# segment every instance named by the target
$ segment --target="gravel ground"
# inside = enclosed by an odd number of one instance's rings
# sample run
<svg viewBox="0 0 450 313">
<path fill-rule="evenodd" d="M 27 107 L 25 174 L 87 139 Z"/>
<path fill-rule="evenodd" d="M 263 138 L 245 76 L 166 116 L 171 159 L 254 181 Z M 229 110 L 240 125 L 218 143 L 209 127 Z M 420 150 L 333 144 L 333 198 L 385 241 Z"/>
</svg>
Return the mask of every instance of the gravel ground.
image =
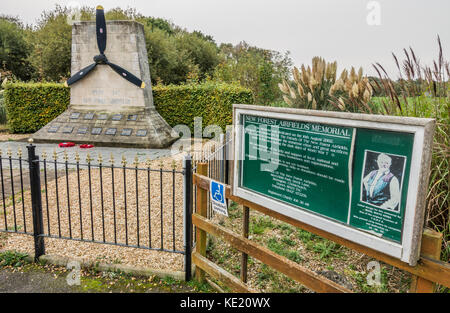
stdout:
<svg viewBox="0 0 450 313">
<path fill-rule="evenodd" d="M 172 170 L 181 171 L 183 154 L 171 155 L 170 149 L 130 149 L 97 147 L 88 151 L 76 147 L 67 149 L 55 148 L 55 145 L 37 144 L 37 154 L 47 151 L 47 187 L 44 179 L 41 180 L 44 231 L 46 235 L 69 237 L 76 239 L 116 242 L 120 244 L 137 245 L 139 236 L 139 245 L 159 249 L 183 251 L 183 176 L 180 172 L 173 175 Z M 160 270 L 184 271 L 184 254 L 160 251 L 46 237 L 45 242 L 46 254 L 106 263 L 118 263 Z M 0 229 L 16 230 L 22 232 L 33 233 L 29 182 L 25 179 L 23 197 L 20 188 L 20 176 L 16 174 L 19 162 L 13 160 L 15 193 L 14 202 L 10 192 L 5 193 L 6 214 L 2 203 L 0 201 Z M 52 153 L 54 149 L 59 156 L 59 162 L 63 162 L 62 157 L 64 151 L 68 151 L 69 162 L 73 160 L 75 152 L 80 152 L 80 162 L 85 163 L 86 155 L 89 151 L 94 165 L 98 163 L 98 154 L 102 153 L 104 165 L 110 165 L 109 158 L 113 154 L 116 166 L 121 166 L 121 156 L 125 155 L 128 167 L 134 167 L 133 160 L 137 155 L 140 168 L 147 168 L 146 160 L 150 159 L 150 168 L 168 170 L 162 174 L 158 171 L 150 171 L 150 195 L 148 191 L 148 172 L 139 170 L 137 177 L 134 169 L 125 171 L 126 183 L 126 198 L 124 190 L 124 171 L 120 168 L 114 170 L 114 184 L 112 184 L 112 169 L 102 168 L 102 189 L 100 182 L 100 170 L 92 166 L 90 174 L 86 166 L 81 166 L 79 178 L 75 166 L 69 166 L 67 178 L 64 165 L 59 164 L 55 175 Z M 0 250 L 14 250 L 23 252 L 34 253 L 33 236 L 13 233 L 0 233 Z M 5 158 L 9 147 L 15 158 L 19 147 L 26 156 L 26 142 L 5 142 L 0 144 Z M 9 173 L 9 160 L 3 160 L 3 173 Z M 192 151 L 199 151 L 202 143 L 198 142 L 192 145 Z M 24 163 L 24 177 L 28 178 L 27 165 Z M 207 153 L 211 151 L 211 141 L 206 147 Z M 44 177 L 43 166 L 41 162 L 41 178 Z M 8 188 L 11 182 L 7 181 L 4 188 Z M 138 182 L 138 190 L 136 193 L 136 177 Z M 201 153 L 193 154 L 201 158 Z M 78 184 L 81 190 L 78 194 Z"/>
<path fill-rule="evenodd" d="M 124 190 L 124 169 L 114 169 L 114 194 L 111 168 L 102 168 L 103 189 L 100 183 L 100 169 L 92 168 L 90 172 L 84 167 L 80 172 L 80 199 L 78 193 L 78 176 L 76 170 L 69 170 L 67 177 L 61 176 L 48 182 L 47 187 L 42 183 L 43 222 L 46 234 L 81 239 L 111 242 L 116 241 L 120 244 L 137 245 L 143 246 L 172 250 L 183 251 L 183 177 L 182 173 L 163 172 L 161 181 L 161 172 L 138 171 L 137 177 L 135 170 L 126 170 L 126 198 Z M 104 262 L 119 263 L 166 270 L 183 270 L 183 254 L 142 249 L 58 239 L 45 238 L 46 254 L 81 258 L 87 260 L 100 260 Z M 10 196 L 6 203 L 6 218 L 8 229 L 13 230 L 16 224 L 18 231 L 32 232 L 32 218 L 30 192 L 25 190 L 23 200 L 20 193 L 16 191 L 15 206 Z M 26 235 L 8 234 L 0 249 L 33 252 L 33 237 Z M 181 171 L 180 155 L 176 160 L 168 158 L 152 161 L 150 165 L 152 169 L 160 169 Z M 1 206 L 0 221 L 0 229 L 5 229 L 5 215 Z M 150 177 L 150 199 L 148 192 L 148 173 Z M 139 164 L 139 167 L 146 168 L 147 164 Z M 116 230 L 114 233 L 114 212 L 115 217 Z M 139 184 L 136 192 L 136 179 Z M 67 193 L 67 182 L 70 187 Z M 55 192 L 58 184 L 58 193 Z M 115 207 L 114 211 L 113 194 Z"/>
<path fill-rule="evenodd" d="M 4 133 L 0 133 L 0 142 L 3 141 L 19 140 L 24 141 L 28 139 L 31 135 L 32 134 L 18 134 Z"/>
</svg>

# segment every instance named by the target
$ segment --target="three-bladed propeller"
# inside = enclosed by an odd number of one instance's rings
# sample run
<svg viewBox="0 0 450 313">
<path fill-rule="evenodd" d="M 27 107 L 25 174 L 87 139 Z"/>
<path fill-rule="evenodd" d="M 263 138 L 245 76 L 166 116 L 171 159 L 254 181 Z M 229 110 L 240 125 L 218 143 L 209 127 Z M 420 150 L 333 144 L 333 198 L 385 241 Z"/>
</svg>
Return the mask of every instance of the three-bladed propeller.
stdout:
<svg viewBox="0 0 450 313">
<path fill-rule="evenodd" d="M 67 86 L 71 85 L 76 82 L 85 77 L 90 72 L 99 64 L 105 65 L 109 65 L 113 70 L 119 74 L 124 78 L 130 82 L 141 88 L 145 88 L 145 83 L 137 77 L 119 66 L 108 61 L 104 53 L 106 46 L 107 32 L 106 27 L 106 23 L 104 14 L 104 10 L 102 6 L 97 6 L 96 11 L 96 27 L 97 43 L 99 50 L 100 54 L 94 57 L 94 63 L 82 69 L 67 80 L 65 84 Z"/>
</svg>

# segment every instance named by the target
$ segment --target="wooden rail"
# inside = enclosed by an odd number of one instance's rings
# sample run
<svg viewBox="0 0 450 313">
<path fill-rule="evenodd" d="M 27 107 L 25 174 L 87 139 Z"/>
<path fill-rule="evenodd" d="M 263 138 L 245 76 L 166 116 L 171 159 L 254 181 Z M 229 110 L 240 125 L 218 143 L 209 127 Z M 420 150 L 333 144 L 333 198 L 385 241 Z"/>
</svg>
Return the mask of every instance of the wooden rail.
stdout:
<svg viewBox="0 0 450 313">
<path fill-rule="evenodd" d="M 197 240 L 196 251 L 193 255 L 193 262 L 197 267 L 196 278 L 203 281 L 205 272 L 215 278 L 220 280 L 236 292 L 256 292 L 245 285 L 247 269 L 241 268 L 241 281 L 217 265 L 206 259 L 206 233 L 219 237 L 238 250 L 242 252 L 242 266 L 247 266 L 246 259 L 248 255 L 268 265 L 316 292 L 351 292 L 351 291 L 324 277 L 319 275 L 308 269 L 248 239 L 248 228 L 244 228 L 243 234 L 239 235 L 206 219 L 207 195 L 210 184 L 210 178 L 206 177 L 207 169 L 207 164 L 198 164 L 198 170 L 194 177 L 193 182 L 197 187 L 197 212 L 193 214 L 192 221 L 197 228 Z M 450 264 L 439 260 L 442 238 L 442 234 L 436 232 L 429 229 L 425 229 L 422 240 L 421 257 L 416 266 L 412 267 L 406 263 L 380 252 L 339 237 L 331 233 L 316 228 L 244 199 L 231 195 L 231 189 L 228 185 L 225 192 L 227 198 L 239 204 L 243 205 L 245 210 L 253 209 L 267 215 L 362 253 L 413 274 L 410 292 L 433 292 L 435 283 L 443 285 L 450 288 Z M 246 219 L 248 224 L 248 215 Z"/>
<path fill-rule="evenodd" d="M 233 247 L 264 263 L 294 279 L 313 290 L 321 292 L 349 292 L 351 291 L 326 278 L 284 257 L 279 255 L 264 247 L 257 244 L 252 241 L 234 233 L 227 229 L 214 223 L 209 221 L 204 217 L 194 213 L 193 218 L 193 224 L 210 234 L 219 237 L 228 243 Z M 213 268 L 214 271 L 220 271 L 218 265 Z M 200 264 L 201 268 L 206 271 Z"/>
</svg>

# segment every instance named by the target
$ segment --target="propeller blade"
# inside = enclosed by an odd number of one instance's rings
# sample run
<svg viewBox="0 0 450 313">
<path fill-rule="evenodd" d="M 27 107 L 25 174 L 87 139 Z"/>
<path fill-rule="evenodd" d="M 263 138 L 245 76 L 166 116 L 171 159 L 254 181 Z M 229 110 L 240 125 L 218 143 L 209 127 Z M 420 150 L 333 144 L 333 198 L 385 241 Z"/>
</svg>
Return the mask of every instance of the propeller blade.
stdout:
<svg viewBox="0 0 450 313">
<path fill-rule="evenodd" d="M 106 41 L 107 37 L 106 24 L 105 18 L 104 11 L 103 7 L 99 5 L 96 9 L 96 28 L 97 42 L 100 53 L 101 54 L 103 54 L 106 48 Z"/>
<path fill-rule="evenodd" d="M 95 68 L 97 64 L 95 63 L 92 64 L 82 69 L 67 80 L 65 84 L 67 86 L 71 85 L 79 80 L 83 78 L 91 71 Z"/>
<path fill-rule="evenodd" d="M 134 75 L 124 69 L 119 66 L 109 62 L 106 63 L 113 69 L 113 70 L 119 74 L 124 78 L 135 85 L 141 88 L 145 88 L 145 83 Z"/>
</svg>

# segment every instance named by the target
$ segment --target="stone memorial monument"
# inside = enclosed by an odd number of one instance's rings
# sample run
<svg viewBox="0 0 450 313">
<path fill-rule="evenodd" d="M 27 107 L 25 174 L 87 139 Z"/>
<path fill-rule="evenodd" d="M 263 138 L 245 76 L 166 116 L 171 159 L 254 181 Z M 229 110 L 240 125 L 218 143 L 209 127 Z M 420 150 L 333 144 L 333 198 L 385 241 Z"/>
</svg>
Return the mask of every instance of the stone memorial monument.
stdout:
<svg viewBox="0 0 450 313">
<path fill-rule="evenodd" d="M 70 104 L 67 110 L 34 134 L 32 138 L 37 142 L 61 142 L 90 143 L 94 145 L 151 148 L 164 148 L 170 145 L 178 138 L 177 134 L 158 113 L 154 107 L 146 46 L 143 25 L 134 21 L 105 21 L 103 8 L 98 6 L 96 12 L 96 22 L 79 22 L 74 24 L 72 30 L 72 62 L 71 66 L 72 76 L 66 84 L 70 86 Z"/>
</svg>

